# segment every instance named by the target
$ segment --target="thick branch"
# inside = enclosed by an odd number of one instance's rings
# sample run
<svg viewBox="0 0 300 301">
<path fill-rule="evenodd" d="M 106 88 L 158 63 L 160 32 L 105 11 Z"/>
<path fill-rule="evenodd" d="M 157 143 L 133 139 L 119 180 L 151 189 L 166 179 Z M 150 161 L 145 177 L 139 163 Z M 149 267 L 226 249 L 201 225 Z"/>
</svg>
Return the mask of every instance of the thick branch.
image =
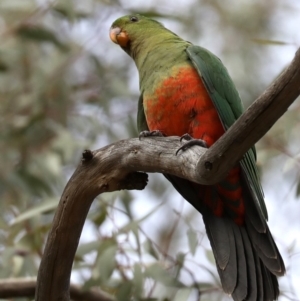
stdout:
<svg viewBox="0 0 300 301">
<path fill-rule="evenodd" d="M 196 175 L 194 167 L 198 159 L 206 150 L 202 148 L 194 148 L 185 152 L 180 156 L 176 156 L 175 152 L 181 145 L 178 137 L 158 138 L 146 138 L 141 141 L 137 138 L 119 141 L 94 152 L 84 151 L 82 161 L 79 165 L 69 181 L 63 193 L 53 221 L 52 229 L 49 234 L 39 271 L 36 295 L 36 300 L 44 301 L 51 300 L 69 300 L 69 284 L 72 265 L 82 229 L 90 206 L 95 197 L 102 193 L 125 189 L 143 189 L 147 183 L 147 174 L 135 171 L 142 170 L 149 172 L 159 172 L 174 173 L 179 176 L 187 176 L 190 180 Z"/>
<path fill-rule="evenodd" d="M 87 151 L 83 154 L 83 158 L 66 187 L 61 198 L 46 245 L 39 272 L 36 294 L 36 301 L 46 301 L 69 300 L 69 284 L 72 264 L 84 222 L 93 199 L 100 193 L 123 189 L 143 189 L 148 181 L 145 173 L 137 173 L 136 171 L 169 173 L 202 184 L 212 184 L 220 181 L 228 171 L 258 139 L 262 137 L 295 99 L 300 94 L 300 51 L 298 51 L 291 65 L 219 140 L 208 150 L 198 147 L 193 147 L 187 151 L 181 152 L 176 157 L 175 152 L 181 144 L 178 137 L 156 138 L 143 138 L 141 142 L 137 139 L 123 140 L 94 152 Z"/>
<path fill-rule="evenodd" d="M 32 278 L 13 278 L 9 279 L 0 280 L 0 298 L 7 299 L 22 297 L 34 298 L 35 293 L 36 283 L 36 279 Z M 98 290 L 82 290 L 78 285 L 71 284 L 70 289 L 70 295 L 72 300 L 77 301 L 115 301 L 115 299 L 109 296 L 105 293 Z"/>
</svg>

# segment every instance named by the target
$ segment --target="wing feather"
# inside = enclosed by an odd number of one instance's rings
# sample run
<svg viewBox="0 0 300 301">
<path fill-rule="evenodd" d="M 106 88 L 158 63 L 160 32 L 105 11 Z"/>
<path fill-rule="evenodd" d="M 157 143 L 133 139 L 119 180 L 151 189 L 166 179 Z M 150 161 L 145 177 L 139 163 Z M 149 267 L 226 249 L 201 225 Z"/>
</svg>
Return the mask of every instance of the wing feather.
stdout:
<svg viewBox="0 0 300 301">
<path fill-rule="evenodd" d="M 242 114 L 243 110 L 242 102 L 233 82 L 221 60 L 209 51 L 199 46 L 195 46 L 193 45 L 186 48 L 187 53 L 203 82 L 218 112 L 221 121 L 226 131 Z M 241 166 L 250 184 L 250 187 L 253 192 L 253 196 L 265 218 L 268 219 L 262 188 L 258 176 L 257 168 L 255 163 L 256 159 L 256 151 L 254 145 L 244 156 L 241 161 Z"/>
</svg>

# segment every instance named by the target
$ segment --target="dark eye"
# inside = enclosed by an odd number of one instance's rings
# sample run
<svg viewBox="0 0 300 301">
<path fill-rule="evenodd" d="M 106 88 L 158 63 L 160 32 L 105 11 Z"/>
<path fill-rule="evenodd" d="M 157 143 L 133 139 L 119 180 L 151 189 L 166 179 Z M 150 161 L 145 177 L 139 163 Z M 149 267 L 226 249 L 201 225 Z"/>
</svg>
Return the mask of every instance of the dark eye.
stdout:
<svg viewBox="0 0 300 301">
<path fill-rule="evenodd" d="M 139 18 L 138 20 L 138 17 L 134 16 L 131 16 L 130 19 L 131 22 L 138 22 Z"/>
</svg>

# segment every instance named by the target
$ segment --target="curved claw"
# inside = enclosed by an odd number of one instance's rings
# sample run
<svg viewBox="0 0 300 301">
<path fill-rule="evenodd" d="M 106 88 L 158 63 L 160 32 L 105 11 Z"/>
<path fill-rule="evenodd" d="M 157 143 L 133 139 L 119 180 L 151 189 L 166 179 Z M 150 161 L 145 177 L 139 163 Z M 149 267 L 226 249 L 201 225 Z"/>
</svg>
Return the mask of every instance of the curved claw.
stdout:
<svg viewBox="0 0 300 301">
<path fill-rule="evenodd" d="M 183 135 L 180 137 L 180 141 L 181 143 L 183 139 L 189 141 L 195 139 L 189 134 L 187 133 Z"/>
<path fill-rule="evenodd" d="M 140 132 L 139 136 L 138 137 L 140 141 L 142 139 L 140 138 L 147 137 L 163 137 L 162 131 L 161 133 L 159 130 L 155 130 L 153 131 L 144 131 Z"/>
<path fill-rule="evenodd" d="M 200 139 L 193 139 L 189 141 L 184 144 L 184 145 L 177 149 L 176 153 L 174 154 L 177 155 L 180 150 L 184 151 L 195 145 L 198 145 L 202 147 L 207 148 L 207 145 L 205 141 Z"/>
</svg>

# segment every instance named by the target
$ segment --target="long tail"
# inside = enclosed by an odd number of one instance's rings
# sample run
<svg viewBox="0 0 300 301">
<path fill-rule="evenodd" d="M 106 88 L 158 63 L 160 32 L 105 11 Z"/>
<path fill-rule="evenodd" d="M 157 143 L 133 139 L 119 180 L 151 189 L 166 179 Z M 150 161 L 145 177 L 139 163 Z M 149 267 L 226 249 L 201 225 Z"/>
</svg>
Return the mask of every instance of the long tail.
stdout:
<svg viewBox="0 0 300 301">
<path fill-rule="evenodd" d="M 245 204 L 245 222 L 243 226 L 238 226 L 232 219 L 225 217 L 217 217 L 207 210 L 203 211 L 203 218 L 215 258 L 223 289 L 226 293 L 230 294 L 235 301 L 250 300 L 272 301 L 278 299 L 279 291 L 277 276 L 282 276 L 285 272 L 285 267 L 281 256 L 274 241 L 264 217 L 252 197 L 246 183 L 243 183 L 243 196 Z"/>
<path fill-rule="evenodd" d="M 199 199 L 199 194 L 195 189 L 195 184 L 179 178 L 168 175 L 165 175 L 172 183 L 177 190 L 197 209 L 202 213 L 207 232 L 216 262 L 217 268 L 221 281 L 223 289 L 226 293 L 230 294 L 235 301 L 249 300 L 250 301 L 272 301 L 277 299 L 279 294 L 279 290 L 277 278 L 285 273 L 285 267 L 283 261 L 259 207 L 252 195 L 249 188 L 245 182 L 242 183 L 243 196 L 245 204 L 245 221 L 242 227 L 237 225 L 231 217 L 216 217 Z"/>
</svg>

